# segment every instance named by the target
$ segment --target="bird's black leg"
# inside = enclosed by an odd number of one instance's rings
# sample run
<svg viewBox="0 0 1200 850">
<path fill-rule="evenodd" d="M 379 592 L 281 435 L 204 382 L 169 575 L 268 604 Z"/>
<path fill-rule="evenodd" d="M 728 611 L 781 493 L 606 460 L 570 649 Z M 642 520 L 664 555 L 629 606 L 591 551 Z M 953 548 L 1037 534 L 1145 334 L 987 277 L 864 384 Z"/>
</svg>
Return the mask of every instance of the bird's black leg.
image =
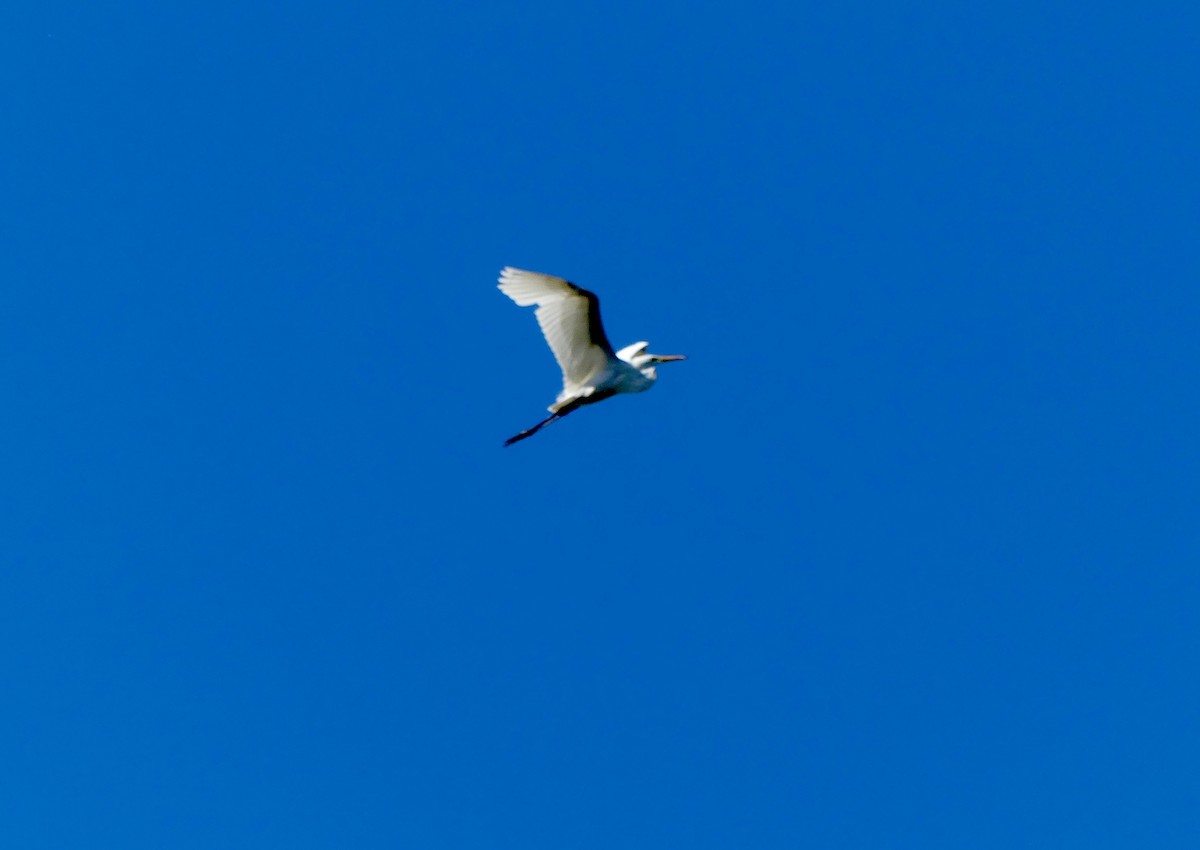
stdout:
<svg viewBox="0 0 1200 850">
<path fill-rule="evenodd" d="M 528 429 L 521 432 L 505 441 L 504 446 L 509 446 L 519 441 L 531 436 L 546 425 L 550 424 L 558 419 L 562 418 L 562 414 L 555 413 Z"/>
</svg>

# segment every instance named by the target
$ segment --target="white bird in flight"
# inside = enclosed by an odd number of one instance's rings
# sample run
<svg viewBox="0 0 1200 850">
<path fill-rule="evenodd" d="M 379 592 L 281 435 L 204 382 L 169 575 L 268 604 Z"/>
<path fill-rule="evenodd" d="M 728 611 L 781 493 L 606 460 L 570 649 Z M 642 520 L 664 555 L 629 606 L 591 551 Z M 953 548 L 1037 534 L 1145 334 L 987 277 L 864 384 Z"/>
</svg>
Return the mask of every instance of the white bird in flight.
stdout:
<svg viewBox="0 0 1200 850">
<path fill-rule="evenodd" d="M 646 352 L 648 342 L 640 341 L 614 352 L 601 323 L 598 299 L 596 295 L 561 278 L 505 266 L 499 277 L 499 289 L 519 306 L 537 305 L 536 316 L 544 336 L 563 373 L 563 389 L 549 408 L 551 416 L 505 441 L 507 446 L 533 435 L 539 430 L 585 405 L 597 403 L 620 393 L 637 393 L 650 389 L 657 379 L 656 364 L 687 359 L 682 355 L 657 355 Z"/>
</svg>

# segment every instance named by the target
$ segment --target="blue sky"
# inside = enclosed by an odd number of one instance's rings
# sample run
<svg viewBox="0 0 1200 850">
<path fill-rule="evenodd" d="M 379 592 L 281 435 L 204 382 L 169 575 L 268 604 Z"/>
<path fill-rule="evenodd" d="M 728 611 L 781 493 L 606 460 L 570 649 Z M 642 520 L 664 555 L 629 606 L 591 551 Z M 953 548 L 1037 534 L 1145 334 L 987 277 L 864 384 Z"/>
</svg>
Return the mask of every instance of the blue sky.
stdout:
<svg viewBox="0 0 1200 850">
<path fill-rule="evenodd" d="M 14 4 L 4 9 L 0 385 L 3 389 L 0 571 L 0 845 L 24 848 L 1195 847 L 1200 840 L 1198 338 L 1200 83 L 1191 4 L 626 4 L 182 3 Z M 494 289 L 504 264 L 564 275 L 600 293 L 611 340 L 689 354 L 647 394 L 590 408 L 508 450 L 501 441 L 544 416 L 560 377 L 533 319 Z"/>
</svg>

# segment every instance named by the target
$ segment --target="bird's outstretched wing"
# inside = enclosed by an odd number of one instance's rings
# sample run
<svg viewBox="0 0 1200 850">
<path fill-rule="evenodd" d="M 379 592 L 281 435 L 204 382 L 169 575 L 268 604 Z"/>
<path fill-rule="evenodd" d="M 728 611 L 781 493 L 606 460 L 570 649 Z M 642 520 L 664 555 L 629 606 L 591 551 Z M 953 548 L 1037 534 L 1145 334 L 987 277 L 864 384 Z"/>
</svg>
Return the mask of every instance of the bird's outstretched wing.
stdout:
<svg viewBox="0 0 1200 850">
<path fill-rule="evenodd" d="M 615 356 L 601 323 L 598 298 L 595 294 L 558 277 L 506 267 L 499 276 L 499 289 L 520 306 L 537 305 L 536 316 L 545 338 L 563 373 L 564 391 L 587 385 L 593 377 L 603 371 Z"/>
</svg>

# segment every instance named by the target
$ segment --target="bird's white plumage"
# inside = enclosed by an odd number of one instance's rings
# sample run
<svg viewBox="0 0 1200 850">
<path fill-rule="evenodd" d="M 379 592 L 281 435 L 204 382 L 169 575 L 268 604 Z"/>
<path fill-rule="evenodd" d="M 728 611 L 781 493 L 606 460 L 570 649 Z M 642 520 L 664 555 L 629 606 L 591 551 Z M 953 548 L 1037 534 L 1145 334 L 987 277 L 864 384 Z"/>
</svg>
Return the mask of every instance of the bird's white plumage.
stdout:
<svg viewBox="0 0 1200 850">
<path fill-rule="evenodd" d="M 605 338 L 595 339 L 593 330 L 600 327 L 598 317 L 591 316 L 591 311 L 598 309 L 586 292 L 558 277 L 506 267 L 499 277 L 499 289 L 520 306 L 538 306 L 535 314 L 544 336 L 563 372 L 563 389 L 559 400 L 578 394 L 608 369 L 614 356 Z"/>
<path fill-rule="evenodd" d="M 544 336 L 562 371 L 563 387 L 554 404 L 548 407 L 551 416 L 506 441 L 506 446 L 524 439 L 582 406 L 597 403 L 618 394 L 639 393 L 649 389 L 657 381 L 656 363 L 687 359 L 681 355 L 657 355 L 646 352 L 647 342 L 637 342 L 614 353 L 600 320 L 598 299 L 595 294 L 579 287 L 560 277 L 506 267 L 499 276 L 499 289 L 519 306 L 536 306 L 536 316 Z"/>
</svg>

